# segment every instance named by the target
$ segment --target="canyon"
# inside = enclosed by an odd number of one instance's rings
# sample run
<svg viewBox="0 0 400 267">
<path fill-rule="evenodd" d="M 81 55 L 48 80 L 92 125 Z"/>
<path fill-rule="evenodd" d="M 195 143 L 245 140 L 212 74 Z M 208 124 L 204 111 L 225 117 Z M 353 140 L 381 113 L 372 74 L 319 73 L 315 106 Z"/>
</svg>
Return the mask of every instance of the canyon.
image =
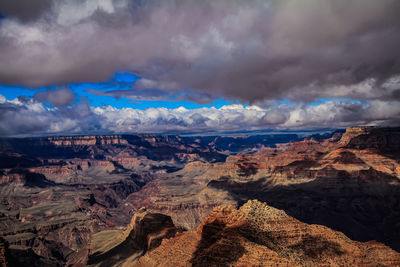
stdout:
<svg viewBox="0 0 400 267">
<path fill-rule="evenodd" d="M 353 127 L 342 131 L 304 138 L 293 134 L 252 136 L 185 136 L 139 135 L 66 136 L 27 138 L 4 138 L 0 140 L 0 211 L 1 261 L 10 265 L 51 266 L 109 266 L 113 264 L 145 266 L 173 266 L 230 266 L 273 262 L 289 265 L 321 266 L 321 264 L 375 266 L 379 263 L 390 266 L 399 265 L 400 233 L 400 128 Z M 223 252 L 232 251 L 232 258 L 222 259 Z M 262 233 L 259 241 L 257 233 Z M 173 263 L 181 258 L 180 263 Z"/>
</svg>

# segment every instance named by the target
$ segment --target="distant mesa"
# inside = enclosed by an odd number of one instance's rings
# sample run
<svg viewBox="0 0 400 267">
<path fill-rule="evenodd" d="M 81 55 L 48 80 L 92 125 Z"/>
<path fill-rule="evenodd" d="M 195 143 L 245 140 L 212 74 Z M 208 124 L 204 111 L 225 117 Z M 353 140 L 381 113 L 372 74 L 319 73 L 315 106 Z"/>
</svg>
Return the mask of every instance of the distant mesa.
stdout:
<svg viewBox="0 0 400 267">
<path fill-rule="evenodd" d="M 48 142 L 57 146 L 75 146 L 82 145 L 86 146 L 97 145 L 111 145 L 128 144 L 128 141 L 121 136 L 119 135 L 101 135 L 93 136 L 95 135 L 91 135 L 89 136 L 68 136 L 52 137 L 48 137 L 47 140 Z M 47 139 L 43 139 L 44 142 Z"/>
</svg>

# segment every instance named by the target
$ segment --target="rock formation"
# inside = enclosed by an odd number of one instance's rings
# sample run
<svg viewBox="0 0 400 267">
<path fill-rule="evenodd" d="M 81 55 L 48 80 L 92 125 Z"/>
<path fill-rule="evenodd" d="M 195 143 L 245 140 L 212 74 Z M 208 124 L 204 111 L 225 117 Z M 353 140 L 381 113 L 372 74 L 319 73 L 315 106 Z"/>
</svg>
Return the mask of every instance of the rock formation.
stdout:
<svg viewBox="0 0 400 267">
<path fill-rule="evenodd" d="M 397 158 L 400 153 L 400 128 L 398 127 L 387 128 L 367 127 L 349 127 L 343 135 L 339 143 L 346 146 L 347 148 L 360 149 L 373 149 L 380 152 L 389 155 L 395 154 Z"/>
<path fill-rule="evenodd" d="M 96 234 L 91 244 L 88 265 L 99 266 L 108 266 L 123 265 L 128 266 L 148 251 L 152 250 L 160 245 L 163 238 L 169 238 L 175 235 L 177 230 L 174 225 L 170 217 L 159 213 L 149 213 L 143 208 L 136 212 L 126 230 L 122 232 L 115 232 L 111 235 L 112 239 L 107 239 L 110 237 L 109 232 L 101 232 Z"/>
<path fill-rule="evenodd" d="M 357 148 L 338 142 L 338 136 L 319 141 L 310 139 L 274 148 L 266 148 L 256 153 L 229 156 L 225 163 L 189 163 L 183 169 L 151 182 L 143 189 L 128 196 L 124 204 L 135 210 L 144 205 L 150 210 L 167 214 L 172 217 L 177 226 L 187 229 L 192 229 L 198 226 L 203 218 L 215 207 L 222 204 L 240 205 L 251 199 L 256 198 L 274 207 L 284 210 L 293 217 L 310 224 L 320 224 L 342 232 L 354 240 L 362 241 L 377 240 L 400 252 L 400 229 L 398 223 L 400 219 L 400 156 L 397 149 L 390 149 L 400 138 L 398 128 L 368 128 L 367 132 L 350 138 L 350 145 L 354 138 L 373 138 L 381 149 L 371 147 Z M 377 136 L 386 136 L 386 138 L 374 138 Z"/>
<path fill-rule="evenodd" d="M 400 266 L 400 254 L 381 244 L 373 241 L 363 243 L 351 240 L 343 234 L 319 225 L 309 225 L 299 221 L 287 215 L 284 211 L 276 209 L 258 201 L 249 201 L 238 210 L 231 206 L 222 206 L 215 208 L 203 222 L 199 228 L 179 234 L 173 238 L 164 240 L 160 246 L 139 259 L 135 266 L 276 266 Z"/>
<path fill-rule="evenodd" d="M 375 129 L 377 128 L 373 126 L 356 126 L 354 127 L 350 127 L 346 129 L 345 133 L 344 133 L 339 141 L 339 143 L 343 145 L 347 145 L 352 139 L 358 136 L 368 134 Z"/>
</svg>

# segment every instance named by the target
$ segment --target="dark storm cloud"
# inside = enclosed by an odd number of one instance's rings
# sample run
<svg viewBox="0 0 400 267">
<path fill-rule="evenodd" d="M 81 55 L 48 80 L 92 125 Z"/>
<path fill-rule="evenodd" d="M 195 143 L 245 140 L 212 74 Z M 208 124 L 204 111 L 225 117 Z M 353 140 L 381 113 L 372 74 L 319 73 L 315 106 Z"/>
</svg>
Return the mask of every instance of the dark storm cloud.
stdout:
<svg viewBox="0 0 400 267">
<path fill-rule="evenodd" d="M 132 100 L 145 101 L 189 101 L 194 102 L 198 104 L 205 104 L 213 101 L 213 97 L 209 94 L 203 93 L 189 92 L 185 92 L 178 94 L 173 94 L 167 90 L 162 90 L 155 88 L 149 88 L 138 90 L 134 88 L 130 90 L 118 90 L 102 91 L 90 89 L 85 91 L 95 95 L 107 96 L 111 96 L 117 99 L 124 97 Z"/>
<path fill-rule="evenodd" d="M 56 107 L 63 106 L 67 106 L 73 103 L 75 99 L 75 94 L 68 88 L 64 87 L 60 87 L 53 90 L 48 90 L 36 93 L 34 96 L 34 99 L 41 102 L 48 102 L 52 104 L 52 105 Z"/>
<path fill-rule="evenodd" d="M 95 95 L 110 96 L 117 98 L 117 99 L 123 97 L 134 100 L 146 100 L 153 101 L 166 100 L 170 100 L 171 96 L 168 92 L 161 90 L 156 89 L 140 90 L 119 90 L 103 91 L 99 91 L 90 89 L 85 92 L 87 92 Z"/>
<path fill-rule="evenodd" d="M 30 22 L 38 19 L 44 14 L 51 10 L 52 5 L 53 1 L 51 0 L 0 0 L 0 15 L 7 17 L 16 18 L 23 22 Z"/>
<path fill-rule="evenodd" d="M 17 20 L 3 19 L 0 28 L 0 83 L 24 85 L 34 87 L 75 82 L 107 81 L 116 70 L 130 71 L 146 78 L 137 82 L 137 90 L 160 89 L 174 95 L 189 89 L 197 94 L 241 100 L 247 102 L 258 102 L 264 99 L 276 99 L 285 98 L 295 101 L 311 101 L 316 98 L 390 99 L 399 97 L 398 90 L 388 88 L 385 84 L 400 75 L 400 0 L 309 0 L 305 1 L 289 0 L 233 0 L 199 1 L 191 0 L 139 1 L 109 0 L 61 1 L 37 9 L 31 15 L 36 18 L 51 14 L 44 19 L 38 19 L 29 23 L 21 23 Z M 14 12 L 16 16 L 23 20 L 23 11 Z M 9 8 L 20 1 L 8 1 Z M 127 93 L 115 91 L 114 96 Z M 51 13 L 42 13 L 43 9 Z"/>
</svg>

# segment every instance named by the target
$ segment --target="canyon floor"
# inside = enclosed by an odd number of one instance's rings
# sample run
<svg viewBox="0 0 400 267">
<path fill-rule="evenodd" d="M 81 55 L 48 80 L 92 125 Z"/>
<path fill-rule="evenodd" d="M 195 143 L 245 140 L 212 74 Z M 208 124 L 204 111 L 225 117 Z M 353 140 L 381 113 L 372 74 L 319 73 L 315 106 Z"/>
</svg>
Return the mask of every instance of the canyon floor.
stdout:
<svg viewBox="0 0 400 267">
<path fill-rule="evenodd" d="M 211 137 L 151 136 L 88 136 L 5 139 L 0 140 L 0 261 L 12 266 L 108 266 L 112 265 L 163 266 L 267 266 L 271 263 L 287 266 L 299 265 L 316 266 L 330 265 L 395 266 L 400 265 L 400 128 L 354 127 L 330 134 L 302 138 L 292 134 L 280 135 Z"/>
</svg>

